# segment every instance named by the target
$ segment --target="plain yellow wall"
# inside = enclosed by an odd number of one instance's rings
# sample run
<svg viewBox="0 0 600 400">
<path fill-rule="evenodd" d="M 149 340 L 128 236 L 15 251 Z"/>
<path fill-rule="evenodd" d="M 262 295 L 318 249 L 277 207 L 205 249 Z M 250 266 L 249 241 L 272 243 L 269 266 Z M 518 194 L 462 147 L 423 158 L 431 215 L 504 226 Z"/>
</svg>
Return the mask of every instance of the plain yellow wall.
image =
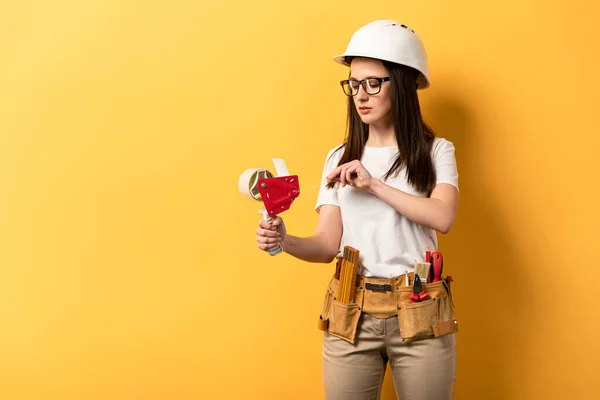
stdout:
<svg viewBox="0 0 600 400">
<path fill-rule="evenodd" d="M 284 217 L 292 234 L 311 235 L 318 217 L 313 209 L 324 156 L 344 135 L 345 99 L 338 83 L 348 72 L 330 59 L 343 50 L 355 29 L 377 18 L 394 18 L 412 26 L 424 39 L 430 58 L 432 87 L 420 94 L 424 113 L 439 135 L 455 142 L 461 185 L 460 209 L 453 231 L 439 238 L 448 273 L 454 277 L 459 322 L 457 399 L 593 399 L 599 375 L 594 359 L 600 357 L 597 242 L 598 210 L 598 111 L 600 87 L 596 22 L 599 8 L 593 2 L 503 1 L 301 1 L 31 1 L 2 1 L 0 24 L 0 399 L 322 399 L 320 367 L 321 332 L 315 328 L 324 291 L 334 266 L 303 263 L 286 255 L 270 257 L 254 247 L 259 204 L 241 196 L 235 187 L 242 169 L 272 166 L 271 157 L 284 157 L 291 173 L 300 175 L 301 195 Z M 394 399 L 390 374 L 386 375 L 384 399 Z"/>
</svg>

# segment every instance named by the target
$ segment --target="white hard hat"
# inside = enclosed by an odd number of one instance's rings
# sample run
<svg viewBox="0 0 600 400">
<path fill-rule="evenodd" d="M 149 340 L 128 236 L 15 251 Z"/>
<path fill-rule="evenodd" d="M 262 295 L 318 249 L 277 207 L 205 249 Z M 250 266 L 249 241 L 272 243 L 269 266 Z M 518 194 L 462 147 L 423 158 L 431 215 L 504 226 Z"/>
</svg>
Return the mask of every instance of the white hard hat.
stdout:
<svg viewBox="0 0 600 400">
<path fill-rule="evenodd" d="M 377 20 L 362 27 L 354 33 L 344 53 L 333 58 L 334 61 L 347 66 L 346 57 L 365 57 L 383 60 L 411 67 L 420 72 L 417 82 L 417 89 L 423 89 L 430 86 L 429 72 L 427 62 L 427 55 L 423 43 L 415 31 L 406 25 L 393 20 Z"/>
</svg>

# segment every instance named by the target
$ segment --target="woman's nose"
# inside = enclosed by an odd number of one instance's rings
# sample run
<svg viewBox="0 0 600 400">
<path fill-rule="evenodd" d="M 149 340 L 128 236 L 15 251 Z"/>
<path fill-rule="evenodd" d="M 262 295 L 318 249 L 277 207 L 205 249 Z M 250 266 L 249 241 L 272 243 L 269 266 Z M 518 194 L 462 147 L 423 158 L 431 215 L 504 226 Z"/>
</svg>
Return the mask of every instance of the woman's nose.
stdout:
<svg viewBox="0 0 600 400">
<path fill-rule="evenodd" d="M 355 97 L 356 97 L 357 100 L 366 100 L 368 97 L 368 95 L 362 85 L 359 85 L 358 90 L 358 92 Z"/>
</svg>

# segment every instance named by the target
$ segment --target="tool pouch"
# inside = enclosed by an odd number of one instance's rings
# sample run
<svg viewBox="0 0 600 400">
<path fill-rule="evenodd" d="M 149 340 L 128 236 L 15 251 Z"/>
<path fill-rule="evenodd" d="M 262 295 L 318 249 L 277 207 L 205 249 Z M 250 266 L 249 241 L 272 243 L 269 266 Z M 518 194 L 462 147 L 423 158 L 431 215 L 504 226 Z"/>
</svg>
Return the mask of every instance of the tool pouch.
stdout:
<svg viewBox="0 0 600 400">
<path fill-rule="evenodd" d="M 453 311 L 454 305 L 450 285 L 452 278 L 448 276 L 437 282 L 423 284 L 422 288 L 430 297 L 425 301 L 413 303 L 409 296 L 412 291 L 413 274 L 409 272 L 410 286 L 404 286 L 404 277 L 388 279 L 359 278 L 354 302 L 347 304 L 343 304 L 336 299 L 339 282 L 334 275 L 330 281 L 326 291 L 318 324 L 319 329 L 350 343 L 354 343 L 360 317 L 363 312 L 378 318 L 386 318 L 397 315 L 401 338 L 406 341 L 438 337 L 453 333 L 458 332 L 458 325 Z M 384 293 L 367 289 L 368 284 L 378 287 L 388 287 Z"/>
<path fill-rule="evenodd" d="M 341 303 L 336 298 L 337 290 L 339 282 L 334 275 L 331 279 L 326 291 L 321 314 L 319 318 L 318 328 L 346 341 L 350 343 L 354 343 L 358 324 L 361 313 L 362 296 L 358 291 L 355 297 L 355 301 L 348 304 Z"/>
<path fill-rule="evenodd" d="M 415 340 L 442 336 L 453 333 L 458 332 L 458 324 L 454 315 L 453 306 L 452 293 L 450 287 L 451 277 L 448 276 L 437 282 L 423 284 L 423 291 L 427 292 L 430 298 L 424 301 L 413 303 L 409 297 L 413 287 L 399 287 L 397 292 L 398 310 L 398 321 L 400 330 L 400 334 L 403 340 Z"/>
</svg>

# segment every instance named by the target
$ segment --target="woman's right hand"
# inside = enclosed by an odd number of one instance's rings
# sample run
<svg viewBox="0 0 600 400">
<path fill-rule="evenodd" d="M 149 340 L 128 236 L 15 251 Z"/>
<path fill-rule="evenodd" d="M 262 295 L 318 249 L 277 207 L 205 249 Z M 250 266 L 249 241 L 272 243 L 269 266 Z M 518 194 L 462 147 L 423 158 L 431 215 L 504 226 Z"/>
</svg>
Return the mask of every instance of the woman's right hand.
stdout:
<svg viewBox="0 0 600 400">
<path fill-rule="evenodd" d="M 259 225 L 256 231 L 257 236 L 256 239 L 258 248 L 265 251 L 275 247 L 279 244 L 283 247 L 286 234 L 286 228 L 282 218 L 278 216 L 273 218 L 271 223 L 263 219 L 259 220 Z"/>
</svg>

